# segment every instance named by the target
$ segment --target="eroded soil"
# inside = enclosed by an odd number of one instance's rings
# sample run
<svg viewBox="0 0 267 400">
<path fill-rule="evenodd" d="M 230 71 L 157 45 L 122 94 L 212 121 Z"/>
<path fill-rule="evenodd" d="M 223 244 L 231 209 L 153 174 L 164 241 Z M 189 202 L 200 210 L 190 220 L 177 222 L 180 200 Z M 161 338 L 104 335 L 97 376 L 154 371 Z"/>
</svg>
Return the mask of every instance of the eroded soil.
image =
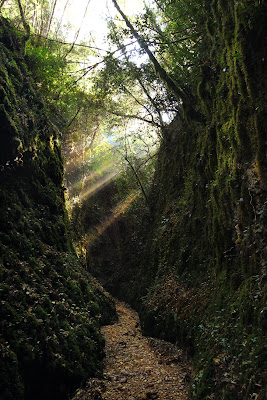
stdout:
<svg viewBox="0 0 267 400">
<path fill-rule="evenodd" d="M 152 338 L 142 336 L 140 328 L 138 315 L 127 305 L 116 300 L 116 306 L 119 318 L 118 323 L 103 327 L 102 332 L 106 341 L 106 354 L 104 374 L 104 379 L 90 379 L 85 390 L 79 390 L 73 400 L 141 400 L 148 399 L 171 400 L 184 400 L 188 399 L 187 392 L 188 385 L 190 381 L 192 371 L 190 363 L 186 358 L 182 351 L 174 345 L 164 341 Z"/>
</svg>

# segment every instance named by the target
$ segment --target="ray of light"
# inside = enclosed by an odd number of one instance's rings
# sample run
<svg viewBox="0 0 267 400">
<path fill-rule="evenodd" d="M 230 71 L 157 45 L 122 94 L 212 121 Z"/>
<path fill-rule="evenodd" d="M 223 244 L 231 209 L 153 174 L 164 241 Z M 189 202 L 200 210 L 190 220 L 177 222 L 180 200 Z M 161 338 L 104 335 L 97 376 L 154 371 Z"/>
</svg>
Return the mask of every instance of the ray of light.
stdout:
<svg viewBox="0 0 267 400">
<path fill-rule="evenodd" d="M 112 214 L 110 217 L 106 218 L 104 222 L 97 226 L 97 227 L 94 232 L 90 233 L 85 239 L 82 245 L 82 250 L 85 254 L 86 252 L 86 248 L 92 245 L 95 241 L 98 238 L 120 217 L 131 205 L 136 199 L 140 193 L 139 194 L 139 190 L 134 192 L 130 193 L 125 200 L 118 205 L 116 207 L 112 212 Z"/>
<path fill-rule="evenodd" d="M 69 152 L 71 153 L 65 158 L 67 158 L 66 163 L 66 169 L 69 169 L 70 172 L 80 164 L 82 164 L 85 160 L 89 159 L 92 153 L 92 149 L 88 149 L 84 151 L 80 150 L 80 151 L 75 154 L 77 155 L 71 156 L 71 155 L 74 151 L 75 150 Z M 72 148 L 78 150 L 81 147 L 78 142 L 75 147 Z"/>
<path fill-rule="evenodd" d="M 113 160 L 110 162 L 103 163 L 99 165 L 96 171 L 92 171 L 85 175 L 83 178 L 79 177 L 78 177 L 74 180 L 73 180 L 71 184 L 68 184 L 68 189 L 71 190 L 75 190 L 75 187 L 79 186 L 81 181 L 83 180 L 83 185 L 86 185 L 88 181 L 92 181 L 96 179 L 100 176 L 104 174 L 109 170 L 116 166 L 116 160 Z"/>
<path fill-rule="evenodd" d="M 90 156 L 86 157 L 80 156 L 78 156 L 74 158 L 76 159 L 69 160 L 65 165 L 65 169 L 68 174 L 70 174 L 76 169 L 81 167 L 81 166 L 84 162 L 89 163 L 91 162 Z M 113 157 L 112 161 L 106 160 L 105 160 L 101 163 L 99 168 L 106 168 L 107 165 L 114 165 L 119 162 L 119 158 L 113 155 Z"/>
<path fill-rule="evenodd" d="M 79 197 L 81 201 L 92 196 L 92 195 L 96 193 L 101 189 L 107 185 L 118 175 L 118 171 L 114 171 L 106 175 L 100 179 L 95 182 L 95 184 L 91 185 L 88 189 L 81 193 Z"/>
</svg>

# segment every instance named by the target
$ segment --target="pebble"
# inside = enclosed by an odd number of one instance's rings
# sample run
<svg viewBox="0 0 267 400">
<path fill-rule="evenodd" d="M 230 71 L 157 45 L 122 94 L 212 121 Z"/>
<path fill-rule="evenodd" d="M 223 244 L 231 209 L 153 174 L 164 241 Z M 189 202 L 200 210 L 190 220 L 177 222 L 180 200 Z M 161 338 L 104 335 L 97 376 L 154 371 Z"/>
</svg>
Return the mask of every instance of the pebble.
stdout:
<svg viewBox="0 0 267 400">
<path fill-rule="evenodd" d="M 126 383 L 127 382 L 127 378 L 125 377 L 119 377 L 118 380 L 118 382 L 122 383 Z"/>
<path fill-rule="evenodd" d="M 127 376 L 131 376 L 131 375 L 128 371 L 124 370 L 122 370 L 121 373 L 122 375 Z"/>
</svg>

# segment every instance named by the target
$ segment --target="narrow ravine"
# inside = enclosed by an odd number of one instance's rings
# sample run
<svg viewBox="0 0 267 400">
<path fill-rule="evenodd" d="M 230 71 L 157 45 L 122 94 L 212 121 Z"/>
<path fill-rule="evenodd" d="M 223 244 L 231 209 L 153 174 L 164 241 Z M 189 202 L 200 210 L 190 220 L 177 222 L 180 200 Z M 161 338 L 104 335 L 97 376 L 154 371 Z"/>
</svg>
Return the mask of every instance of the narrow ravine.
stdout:
<svg viewBox="0 0 267 400">
<path fill-rule="evenodd" d="M 147 399 L 176 400 L 184 400 L 188 399 L 187 393 L 188 385 L 191 379 L 192 370 L 190 362 L 179 348 L 172 344 L 161 340 L 142 336 L 139 321 L 138 314 L 134 311 L 126 304 L 116 300 L 116 307 L 119 319 L 116 324 L 103 327 L 102 332 L 105 338 L 106 344 L 106 355 L 104 373 L 104 379 L 91 379 L 88 383 L 86 389 L 78 391 L 73 400 L 142 400 Z"/>
</svg>

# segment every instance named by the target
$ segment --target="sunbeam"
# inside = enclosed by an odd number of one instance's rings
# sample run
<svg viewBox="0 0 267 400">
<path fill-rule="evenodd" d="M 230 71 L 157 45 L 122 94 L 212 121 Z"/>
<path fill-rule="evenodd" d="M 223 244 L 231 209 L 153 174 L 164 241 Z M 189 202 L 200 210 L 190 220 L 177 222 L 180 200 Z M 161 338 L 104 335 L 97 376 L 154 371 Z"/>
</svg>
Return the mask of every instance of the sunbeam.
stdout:
<svg viewBox="0 0 267 400">
<path fill-rule="evenodd" d="M 130 193 L 125 200 L 118 205 L 116 207 L 112 212 L 111 216 L 105 219 L 105 221 L 97 226 L 94 232 L 90 233 L 85 239 L 81 247 L 82 247 L 82 252 L 86 254 L 86 248 L 94 243 L 96 239 L 100 237 L 121 215 L 127 210 L 140 194 L 139 191 L 135 191 L 131 193 Z"/>
<path fill-rule="evenodd" d="M 68 182 L 67 184 L 69 192 L 75 191 L 76 188 L 80 185 L 82 180 L 82 186 L 83 188 L 87 186 L 89 184 L 93 184 L 94 181 L 99 179 L 105 174 L 109 171 L 113 170 L 113 172 L 116 165 L 116 160 L 112 160 L 111 162 L 101 163 L 103 164 L 99 165 L 95 171 L 91 171 L 88 173 L 83 177 L 78 176 L 74 179 L 72 179 L 72 183 Z M 66 176 L 67 181 L 68 180 L 68 176 Z M 78 168 L 81 166 L 75 166 Z M 117 167 L 117 172 L 119 172 L 118 169 Z"/>
<path fill-rule="evenodd" d="M 115 172 L 110 173 L 98 180 L 91 186 L 88 189 L 81 193 L 79 197 L 80 201 L 82 201 L 89 198 L 100 190 L 107 185 L 118 175 L 118 171 L 113 171 Z"/>
</svg>

